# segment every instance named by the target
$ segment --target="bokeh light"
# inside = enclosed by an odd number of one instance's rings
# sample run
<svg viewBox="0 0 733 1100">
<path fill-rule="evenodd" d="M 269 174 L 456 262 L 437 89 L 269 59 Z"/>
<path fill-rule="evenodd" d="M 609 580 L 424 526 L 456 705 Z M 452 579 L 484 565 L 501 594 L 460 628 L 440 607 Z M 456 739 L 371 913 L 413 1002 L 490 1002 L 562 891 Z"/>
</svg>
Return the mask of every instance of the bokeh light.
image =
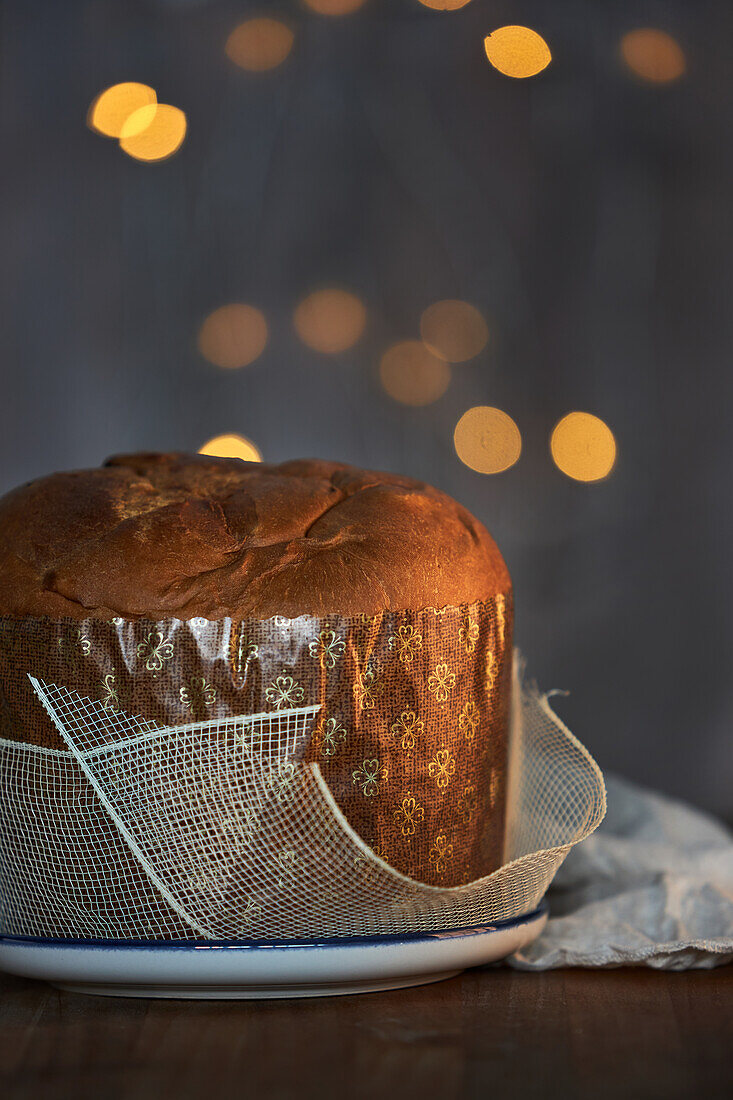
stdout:
<svg viewBox="0 0 733 1100">
<path fill-rule="evenodd" d="M 468 4 L 471 0 L 419 0 L 423 5 L 435 10 L 448 11 L 452 11 L 460 9 Z"/>
<path fill-rule="evenodd" d="M 294 33 L 284 22 L 268 17 L 256 17 L 248 20 L 235 27 L 226 41 L 225 51 L 230 60 L 242 68 L 252 72 L 260 72 L 270 70 L 282 64 L 291 51 L 294 40 Z"/>
<path fill-rule="evenodd" d="M 434 355 L 420 340 L 406 340 L 395 344 L 384 353 L 380 365 L 380 377 L 385 390 L 393 398 L 401 403 L 413 406 L 427 405 L 439 399 L 445 392 L 450 382 L 451 372 L 447 363 Z"/>
<path fill-rule="evenodd" d="M 488 329 L 483 317 L 477 308 L 467 302 L 449 299 L 434 303 L 423 312 L 420 324 L 420 330 L 423 341 L 434 354 L 451 363 L 464 362 L 478 355 L 486 345 L 489 337 Z"/>
<path fill-rule="evenodd" d="M 131 82 L 126 82 L 111 86 L 101 93 L 90 106 L 88 114 L 88 126 L 105 136 L 119 138 L 123 127 L 130 117 L 141 108 L 156 104 L 157 98 L 155 90 L 147 85 Z M 142 118 L 139 122 L 142 129 L 149 123 Z"/>
<path fill-rule="evenodd" d="M 297 333 L 302 341 L 314 350 L 329 354 L 335 354 L 350 348 L 360 339 L 366 325 L 366 310 L 361 300 L 355 295 L 341 288 L 315 290 L 300 302 L 294 312 L 293 322 Z"/>
<path fill-rule="evenodd" d="M 499 28 L 491 33 L 484 41 L 487 56 L 491 64 L 499 71 L 505 75 L 516 78 L 526 78 L 536 75 L 547 67 L 552 59 L 550 50 L 544 39 L 535 31 L 525 26 L 512 25 Z"/>
<path fill-rule="evenodd" d="M 185 113 L 177 107 L 167 104 L 151 104 L 137 109 L 123 123 L 120 135 L 120 147 L 129 155 L 136 159 L 148 162 L 161 161 L 171 156 L 179 149 L 185 138 L 187 126 Z"/>
<path fill-rule="evenodd" d="M 559 469 L 572 479 L 585 482 L 598 481 L 608 476 L 614 465 L 617 451 L 614 435 L 604 421 L 590 413 L 574 411 L 564 416 L 554 428 L 551 436 L 550 447 L 553 459 Z"/>
<path fill-rule="evenodd" d="M 225 433 L 208 440 L 199 450 L 199 454 L 215 457 L 230 458 L 236 458 L 252 462 L 262 462 L 262 457 L 260 451 L 252 442 L 243 436 L 236 433 Z"/>
<path fill-rule="evenodd" d="M 198 349 L 206 359 L 219 367 L 231 369 L 244 367 L 258 358 L 265 348 L 268 337 L 267 323 L 261 311 L 252 305 L 241 303 L 234 303 L 220 307 L 209 315 L 202 324 L 198 337 Z"/>
<path fill-rule="evenodd" d="M 669 83 L 676 80 L 684 74 L 686 67 L 685 55 L 681 47 L 673 37 L 662 30 L 651 28 L 638 28 L 624 35 L 620 43 L 621 56 L 630 70 L 638 77 L 648 82 L 660 84 Z"/>
<path fill-rule="evenodd" d="M 500 473 L 515 464 L 521 455 L 522 443 L 520 431 L 512 418 L 500 409 L 487 406 L 477 406 L 466 411 L 457 423 L 454 432 L 454 443 L 457 455 L 464 464 L 479 473 L 488 474 Z"/>
<path fill-rule="evenodd" d="M 366 0 L 303 0 L 306 6 L 316 13 L 331 16 L 337 16 L 349 14 L 357 10 L 362 7 Z"/>
</svg>

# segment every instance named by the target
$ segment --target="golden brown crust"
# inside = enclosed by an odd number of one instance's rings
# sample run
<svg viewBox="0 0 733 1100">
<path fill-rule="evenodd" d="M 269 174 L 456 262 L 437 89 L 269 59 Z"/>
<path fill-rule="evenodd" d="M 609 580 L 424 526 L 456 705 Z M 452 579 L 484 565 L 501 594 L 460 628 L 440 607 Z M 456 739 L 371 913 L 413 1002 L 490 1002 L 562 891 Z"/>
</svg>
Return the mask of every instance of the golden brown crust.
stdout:
<svg viewBox="0 0 733 1100">
<path fill-rule="evenodd" d="M 181 454 L 142 454 L 114 457 L 99 469 L 54 474 L 16 489 L 0 500 L 0 614 L 85 618 L 232 618 L 364 613 L 467 603 L 511 590 L 511 581 L 502 557 L 488 532 L 470 513 L 445 494 L 412 479 L 331 462 L 304 460 L 272 465 Z"/>
</svg>

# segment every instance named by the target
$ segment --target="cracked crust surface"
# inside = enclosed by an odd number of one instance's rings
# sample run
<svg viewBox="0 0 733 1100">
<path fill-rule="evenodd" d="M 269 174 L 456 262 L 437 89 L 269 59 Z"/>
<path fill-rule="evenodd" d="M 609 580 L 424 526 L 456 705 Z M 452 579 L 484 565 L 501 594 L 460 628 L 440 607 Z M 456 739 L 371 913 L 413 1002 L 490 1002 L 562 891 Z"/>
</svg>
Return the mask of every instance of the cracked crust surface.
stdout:
<svg viewBox="0 0 733 1100">
<path fill-rule="evenodd" d="M 381 610 L 416 609 L 465 603 L 510 590 L 511 582 L 504 561 L 486 528 L 450 497 L 419 481 L 332 462 L 304 460 L 272 465 L 173 453 L 115 456 L 99 469 L 58 473 L 22 486 L 0 499 L 0 614 L 84 618 L 233 618 L 337 614 L 375 614 Z"/>
</svg>

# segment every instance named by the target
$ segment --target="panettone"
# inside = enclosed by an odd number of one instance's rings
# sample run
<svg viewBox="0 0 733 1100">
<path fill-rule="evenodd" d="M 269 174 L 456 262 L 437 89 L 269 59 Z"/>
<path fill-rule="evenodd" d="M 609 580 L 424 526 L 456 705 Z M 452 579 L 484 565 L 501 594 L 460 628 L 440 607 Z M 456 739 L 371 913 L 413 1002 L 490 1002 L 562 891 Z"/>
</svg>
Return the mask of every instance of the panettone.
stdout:
<svg viewBox="0 0 733 1100">
<path fill-rule="evenodd" d="M 180 454 L 142 454 L 110 458 L 103 468 L 54 474 L 19 488 L 0 499 L 0 614 L 85 618 L 232 618 L 339 614 L 354 615 L 468 603 L 509 591 L 510 578 L 500 553 L 484 526 L 447 495 L 412 479 L 329 462 L 307 460 L 271 465 Z"/>
<path fill-rule="evenodd" d="M 388 863 L 419 881 L 451 886 L 483 876 L 502 863 L 512 634 L 512 586 L 504 561 L 486 528 L 447 495 L 412 479 L 314 459 L 270 465 L 177 454 L 144 454 L 112 458 L 100 469 L 55 474 L 20 487 L 0 500 L 0 737 L 63 750 L 67 747 L 29 687 L 28 672 L 126 712 L 164 726 L 311 704 L 322 706 L 301 762 L 317 761 L 336 801 L 359 836 Z"/>
</svg>

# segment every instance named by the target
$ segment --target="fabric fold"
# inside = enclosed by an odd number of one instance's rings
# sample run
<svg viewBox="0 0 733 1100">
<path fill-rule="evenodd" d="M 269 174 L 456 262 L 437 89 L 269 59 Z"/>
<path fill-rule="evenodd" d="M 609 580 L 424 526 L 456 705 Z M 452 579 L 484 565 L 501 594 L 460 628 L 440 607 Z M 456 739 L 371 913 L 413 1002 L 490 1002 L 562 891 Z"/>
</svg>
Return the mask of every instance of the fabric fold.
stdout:
<svg viewBox="0 0 733 1100">
<path fill-rule="evenodd" d="M 560 967 L 610 967 L 641 965 L 670 970 L 716 967 L 733 960 L 733 837 L 726 827 L 689 806 L 614 776 L 607 778 L 608 814 L 599 831 L 569 856 L 549 890 L 550 919 L 540 939 L 509 960 L 516 968 L 536 970 Z"/>
</svg>

